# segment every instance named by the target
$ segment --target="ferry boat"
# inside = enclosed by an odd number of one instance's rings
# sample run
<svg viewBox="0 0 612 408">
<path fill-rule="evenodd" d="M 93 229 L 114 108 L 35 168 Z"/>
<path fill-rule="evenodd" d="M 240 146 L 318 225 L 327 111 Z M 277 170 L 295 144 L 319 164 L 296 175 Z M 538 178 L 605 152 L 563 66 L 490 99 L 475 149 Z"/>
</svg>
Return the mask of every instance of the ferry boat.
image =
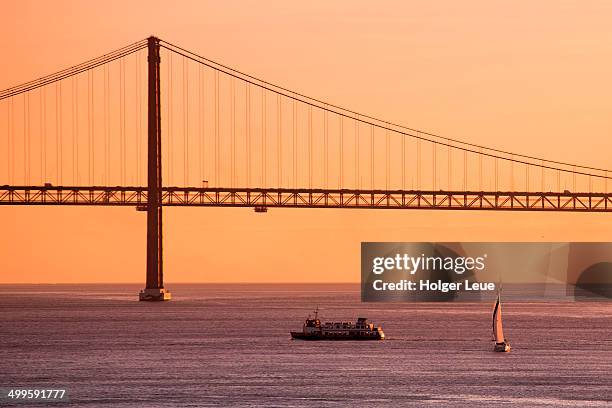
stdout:
<svg viewBox="0 0 612 408">
<path fill-rule="evenodd" d="M 381 326 L 375 327 L 373 323 L 369 323 L 366 318 L 360 317 L 356 323 L 350 322 L 328 322 L 322 323 L 318 318 L 318 309 L 316 309 L 314 318 L 307 317 L 303 325 L 302 331 L 290 331 L 292 339 L 309 340 L 384 340 L 385 336 Z"/>
</svg>

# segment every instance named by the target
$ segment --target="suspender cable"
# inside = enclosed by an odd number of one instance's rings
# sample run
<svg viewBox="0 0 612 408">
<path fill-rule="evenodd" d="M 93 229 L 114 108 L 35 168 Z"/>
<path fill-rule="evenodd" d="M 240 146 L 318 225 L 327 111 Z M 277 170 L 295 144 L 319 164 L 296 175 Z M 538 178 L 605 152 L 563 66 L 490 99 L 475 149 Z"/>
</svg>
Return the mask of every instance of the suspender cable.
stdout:
<svg viewBox="0 0 612 408">
<path fill-rule="evenodd" d="M 121 63 L 120 67 L 121 71 L 121 91 L 122 109 L 121 124 L 122 146 L 122 156 L 121 160 L 122 164 L 122 185 L 126 185 L 127 173 L 127 142 L 126 119 L 126 83 L 125 60 L 121 58 Z"/>
<path fill-rule="evenodd" d="M 10 137 L 11 143 L 10 144 L 11 158 L 10 156 L 11 170 L 10 181 L 12 185 L 15 178 L 15 143 L 16 145 L 15 138 L 15 108 L 14 106 L 15 102 L 12 97 L 10 100 L 10 122 L 11 124 L 10 129 L 11 129 L 10 133 Z"/>
<path fill-rule="evenodd" d="M 166 166 L 165 164 L 166 172 L 166 177 L 165 177 L 167 185 L 172 185 L 170 182 L 170 147 L 171 119 L 171 73 L 170 75 L 171 67 L 172 54 L 170 51 L 167 60 L 166 78 L 167 76 L 166 85 L 166 127 Z"/>
<path fill-rule="evenodd" d="M 118 94 L 119 104 L 118 127 L 119 131 L 118 138 L 118 151 L 119 173 L 118 177 L 119 183 L 123 184 L 123 156 L 122 152 L 123 146 L 123 129 L 122 125 L 124 108 L 123 110 L 122 88 L 123 84 L 122 73 L 122 67 L 123 63 L 121 59 L 118 61 L 119 79 L 119 87 Z"/>
<path fill-rule="evenodd" d="M 405 181 L 405 174 L 406 170 L 405 161 L 405 152 L 406 154 L 405 144 L 406 136 L 400 133 L 401 141 L 401 156 L 402 166 L 401 170 L 402 174 L 402 190 L 406 190 Z"/>
<path fill-rule="evenodd" d="M 91 151 L 92 181 L 95 185 L 95 124 L 95 93 L 94 72 L 95 71 L 91 70 L 91 128 Z"/>
<path fill-rule="evenodd" d="M 111 133 L 110 118 L 111 114 L 110 103 L 111 96 L 110 87 L 110 67 L 105 66 L 106 70 L 106 96 L 105 100 L 106 108 L 105 129 L 106 133 L 105 138 L 106 142 L 105 165 L 105 172 L 107 175 L 107 181 L 110 185 L 111 181 L 111 142 Z M 78 102 L 77 104 L 77 110 L 78 108 Z M 78 151 L 78 145 L 77 147 L 77 153 Z"/>
<path fill-rule="evenodd" d="M 29 168 L 30 164 L 29 149 L 30 142 L 29 137 L 29 126 L 30 122 L 29 107 L 29 93 L 24 93 L 24 170 L 25 184 L 28 185 L 30 184 Z"/>
<path fill-rule="evenodd" d="M 201 110 L 202 116 L 202 123 L 201 138 L 202 142 L 201 147 L 202 174 L 203 178 L 206 171 L 206 128 L 205 130 L 206 122 L 206 110 L 205 112 L 206 105 L 206 84 L 205 86 L 206 78 L 206 72 L 203 68 L 202 75 L 202 106 Z M 207 177 L 204 179 L 208 179 L 208 175 Z"/>
<path fill-rule="evenodd" d="M 123 122 L 124 111 L 123 86 L 123 61 L 122 58 L 119 62 L 119 153 L 120 171 L 120 175 L 121 185 L 125 185 L 124 170 L 124 165 L 125 165 L 123 152 L 124 148 L 124 144 L 123 140 L 124 138 L 123 131 L 124 133 Z"/>
<path fill-rule="evenodd" d="M 111 68 L 109 65 L 109 70 L 107 79 L 108 81 L 107 85 L 108 93 L 107 107 L 108 117 L 107 116 L 108 124 L 108 157 L 109 179 L 112 174 L 118 170 L 116 165 L 112 165 L 115 161 L 111 158 L 114 157 L 112 146 L 114 138 L 112 128 L 113 121 L 112 120 L 111 100 L 112 96 L 111 85 Z M 120 179 L 120 174 L 118 174 L 117 179 L 112 182 L 114 183 L 118 183 Z M 78 144 L 77 146 L 77 159 L 78 157 Z M 78 102 L 77 104 L 77 110 L 78 108 Z"/>
<path fill-rule="evenodd" d="M 308 140 L 309 174 L 309 188 L 312 188 L 313 170 L 313 152 L 312 129 L 312 108 L 313 107 L 309 106 L 308 113 Z"/>
<path fill-rule="evenodd" d="M 188 74 L 187 59 L 183 58 L 182 88 L 183 106 L 183 186 L 189 186 L 188 173 L 188 134 L 189 128 L 188 119 L 188 113 L 189 109 L 188 104 Z"/>
<path fill-rule="evenodd" d="M 339 154 L 340 158 L 339 163 L 340 163 L 339 170 L 340 174 L 339 181 L 339 188 L 342 189 L 344 185 L 343 174 L 343 169 L 344 165 L 343 161 L 344 157 L 344 149 L 343 122 L 343 116 L 339 116 L 340 137 L 339 138 Z"/>
<path fill-rule="evenodd" d="M 433 164 L 432 162 L 433 167 L 432 190 L 434 191 L 436 190 L 437 174 L 437 144 L 433 143 L 432 146 L 432 150 Z"/>
<path fill-rule="evenodd" d="M 59 124 L 58 128 L 59 132 L 58 137 L 59 135 L 59 184 L 62 185 L 63 183 L 63 103 L 62 98 L 62 81 L 58 81 L 58 99 L 59 103 L 58 110 L 58 116 Z"/>
<path fill-rule="evenodd" d="M 448 183 L 447 187 L 450 192 L 452 189 L 452 149 L 449 145 L 448 150 L 448 165 L 447 163 L 448 169 L 447 181 Z"/>
<path fill-rule="evenodd" d="M 529 191 L 529 165 L 526 165 L 525 168 L 525 173 L 526 177 L 525 184 L 525 191 Z"/>
<path fill-rule="evenodd" d="M 75 149 L 77 133 L 76 132 L 76 114 L 75 112 L 76 108 L 75 93 L 76 89 L 75 84 L 77 77 L 72 77 L 71 84 L 71 134 L 72 138 L 71 142 L 72 146 L 72 185 L 78 185 L 76 178 L 76 172 L 77 174 L 76 165 Z M 103 91 L 106 98 L 106 86 Z M 106 74 L 106 65 L 105 67 L 105 76 Z M 104 113 L 106 117 L 106 110 Z"/>
<path fill-rule="evenodd" d="M 328 111 L 324 109 L 324 166 L 325 188 L 327 189 L 329 185 L 329 122 Z"/>
<path fill-rule="evenodd" d="M 146 127 L 142 125 L 145 120 L 145 115 L 143 109 L 145 105 L 143 102 L 143 88 L 144 86 L 143 79 L 148 77 L 142 73 L 143 69 L 142 58 L 144 58 L 144 52 L 140 52 L 138 58 L 138 64 L 139 80 L 138 84 L 139 92 L 139 108 L 138 112 L 139 124 L 139 138 L 138 136 L 139 144 L 139 182 L 142 186 L 144 184 L 143 177 L 143 164 L 147 162 L 147 160 L 143 160 L 143 149 L 143 141 L 144 133 L 142 129 Z M 145 146 L 147 145 L 145 142 Z"/>
<path fill-rule="evenodd" d="M 203 67 L 199 65 L 198 70 L 198 128 L 199 136 L 198 140 L 199 144 L 198 146 L 199 158 L 199 176 L 202 181 L 204 176 L 203 171 L 203 130 L 202 111 L 203 107 L 202 94 L 202 73 Z"/>
<path fill-rule="evenodd" d="M 6 162 L 7 166 L 7 179 L 9 184 L 13 184 L 11 173 L 11 152 L 12 130 L 12 117 L 11 106 L 12 98 L 7 98 L 7 147 L 6 154 L 7 158 Z"/>
<path fill-rule="evenodd" d="M 233 77 L 231 80 L 231 103 L 232 107 L 231 114 L 231 152 L 231 186 L 233 189 L 236 185 L 236 168 L 235 170 L 236 162 L 236 96 L 235 81 Z"/>
<path fill-rule="evenodd" d="M 292 105 L 292 134 L 293 138 L 292 142 L 293 158 L 292 162 L 293 170 L 293 182 L 294 188 L 297 188 L 297 129 L 297 107 L 295 99 Z"/>
<path fill-rule="evenodd" d="M 479 187 L 480 191 L 483 191 L 483 159 L 482 148 L 480 148 L 480 154 L 478 155 L 479 159 Z"/>
<path fill-rule="evenodd" d="M 467 151 L 464 151 L 464 191 L 467 191 L 468 181 L 468 158 Z"/>
<path fill-rule="evenodd" d="M 173 57 L 172 53 L 169 53 L 168 58 L 168 104 L 167 102 L 168 110 L 167 118 L 168 123 L 167 142 L 167 168 L 168 170 L 167 185 L 174 185 L 173 180 L 173 133 L 173 113 L 174 109 L 173 102 Z"/>
<path fill-rule="evenodd" d="M 541 169 L 541 192 L 544 192 L 545 190 L 545 170 L 543 166 Z M 544 164 L 542 160 L 542 165 Z"/>
<path fill-rule="evenodd" d="M 246 114 L 246 135 L 247 141 L 246 145 L 247 167 L 247 187 L 250 187 L 251 183 L 250 177 L 251 159 L 251 151 L 250 128 L 250 84 L 247 83 L 245 87 L 246 96 L 245 100 L 246 102 L 245 110 Z"/>
<path fill-rule="evenodd" d="M 221 186 L 219 181 L 220 177 L 219 172 L 219 72 L 215 71 L 215 125 L 215 178 L 215 182 L 216 186 Z"/>
<path fill-rule="evenodd" d="M 389 191 L 390 179 L 390 136 L 389 131 L 387 128 L 385 131 L 385 189 Z"/>
<path fill-rule="evenodd" d="M 10 158 L 11 144 L 11 110 L 10 108 L 11 98 L 8 98 L 7 101 L 7 139 L 6 160 L 7 170 L 7 180 L 9 184 L 12 184 L 10 173 L 11 157 Z M 42 164 L 42 159 L 41 162 Z"/>
<path fill-rule="evenodd" d="M 264 89 L 262 89 L 261 94 L 261 139 L 262 137 L 261 146 L 261 155 L 262 177 L 262 185 L 265 189 L 266 185 L 266 139 L 266 94 Z"/>
<path fill-rule="evenodd" d="M 56 148 L 56 173 L 57 183 L 61 185 L 60 168 L 60 131 L 59 126 L 60 128 L 59 117 L 59 107 L 60 103 L 59 98 L 59 82 L 56 82 L 55 91 L 55 126 L 56 130 L 55 134 Z"/>
<path fill-rule="evenodd" d="M 371 158 L 370 162 L 371 166 L 371 188 L 373 191 L 374 187 L 374 176 L 375 178 L 374 161 L 375 156 L 374 147 L 374 127 L 372 124 L 371 129 Z"/>
<path fill-rule="evenodd" d="M 45 183 L 47 178 L 46 176 L 47 160 L 46 155 L 47 155 L 46 124 L 46 88 L 43 86 L 41 95 L 42 101 L 41 138 L 42 138 L 42 182 Z"/>
<path fill-rule="evenodd" d="M 185 157 L 185 163 L 186 173 L 185 177 L 186 181 L 186 185 L 188 186 L 190 182 L 189 175 L 189 128 L 190 127 L 189 120 L 189 104 L 190 100 L 189 96 L 189 74 L 189 61 L 185 60 L 186 81 L 186 85 L 185 92 L 186 90 L 185 100 L 186 104 L 185 111 L 185 122 L 186 120 L 185 129 L 185 148 L 186 152 Z"/>
<path fill-rule="evenodd" d="M 495 167 L 495 171 L 494 169 L 495 177 L 495 191 L 499 191 L 498 184 L 498 160 L 496 157 L 494 163 Z"/>
<path fill-rule="evenodd" d="M 27 95 L 25 92 L 23 95 L 23 117 L 22 115 L 23 123 L 22 133 L 23 147 L 23 183 L 27 185 L 27 159 L 26 161 L 27 155 L 27 134 L 26 123 Z"/>
<path fill-rule="evenodd" d="M 417 189 L 421 189 L 421 140 L 417 138 Z"/>
<path fill-rule="evenodd" d="M 92 97 L 93 93 L 92 78 L 92 71 L 87 71 L 88 91 L 88 95 L 87 93 L 88 101 L 88 166 L 89 184 L 94 183 L 93 164 L 93 118 Z M 122 101 L 123 105 L 122 105 L 125 110 L 125 103 L 126 102 Z M 125 137 L 124 133 L 124 129 L 122 129 L 123 138 Z M 125 112 L 123 112 L 123 116 L 125 116 Z"/>
<path fill-rule="evenodd" d="M 136 154 L 135 152 L 136 160 L 136 184 L 141 186 L 141 167 L 140 162 L 141 140 L 141 120 L 142 116 L 141 107 L 141 93 L 140 70 L 140 54 L 139 52 L 135 54 L 135 82 L 136 104 L 136 113 L 135 117 L 136 133 Z"/>
<path fill-rule="evenodd" d="M 354 124 L 355 131 L 354 135 L 355 139 L 355 188 L 358 189 L 360 188 L 359 155 L 359 119 L 356 113 Z"/>
<path fill-rule="evenodd" d="M 278 175 L 278 187 L 282 189 L 282 108 L 281 104 L 282 100 L 280 95 L 277 95 L 277 149 L 278 155 L 277 159 L 278 169 L 277 173 Z"/>
<path fill-rule="evenodd" d="M 44 172 L 44 162 L 43 157 L 45 148 L 44 139 L 44 131 L 45 127 L 44 118 L 44 105 L 43 101 L 44 97 L 44 87 L 41 87 L 39 91 L 39 104 L 40 118 L 41 122 L 39 131 L 40 145 L 40 184 L 43 185 L 45 181 Z M 10 160 L 7 160 L 7 164 L 10 163 Z M 10 98 L 8 101 L 10 102 Z M 7 108 L 8 110 L 8 103 Z M 8 149 L 7 154 L 8 156 Z"/>
</svg>

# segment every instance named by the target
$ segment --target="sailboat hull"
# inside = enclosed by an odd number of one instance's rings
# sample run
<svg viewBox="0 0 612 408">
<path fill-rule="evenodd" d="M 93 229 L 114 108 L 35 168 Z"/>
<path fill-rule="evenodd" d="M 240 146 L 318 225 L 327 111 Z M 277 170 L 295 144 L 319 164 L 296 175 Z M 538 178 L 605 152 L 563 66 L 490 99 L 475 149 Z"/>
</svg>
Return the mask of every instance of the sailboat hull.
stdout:
<svg viewBox="0 0 612 408">
<path fill-rule="evenodd" d="M 511 348 L 509 344 L 504 342 L 505 343 L 496 343 L 494 347 L 494 351 L 497 352 L 508 352 L 512 349 Z"/>
</svg>

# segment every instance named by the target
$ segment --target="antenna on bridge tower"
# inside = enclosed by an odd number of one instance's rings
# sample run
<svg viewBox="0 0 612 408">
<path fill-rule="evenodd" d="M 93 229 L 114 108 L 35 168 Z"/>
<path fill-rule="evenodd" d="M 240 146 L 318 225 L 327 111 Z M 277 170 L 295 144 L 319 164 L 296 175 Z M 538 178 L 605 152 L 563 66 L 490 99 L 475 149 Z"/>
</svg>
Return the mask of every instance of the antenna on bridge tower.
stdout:
<svg viewBox="0 0 612 408">
<path fill-rule="evenodd" d="M 140 292 L 139 297 L 140 301 L 162 301 L 171 299 L 170 293 L 164 289 L 163 278 L 162 231 L 162 208 L 161 195 L 162 191 L 161 162 L 161 139 L 160 74 L 160 40 L 156 37 L 152 36 L 147 39 L 148 49 L 148 176 L 147 199 L 147 253 L 146 288 Z"/>
</svg>

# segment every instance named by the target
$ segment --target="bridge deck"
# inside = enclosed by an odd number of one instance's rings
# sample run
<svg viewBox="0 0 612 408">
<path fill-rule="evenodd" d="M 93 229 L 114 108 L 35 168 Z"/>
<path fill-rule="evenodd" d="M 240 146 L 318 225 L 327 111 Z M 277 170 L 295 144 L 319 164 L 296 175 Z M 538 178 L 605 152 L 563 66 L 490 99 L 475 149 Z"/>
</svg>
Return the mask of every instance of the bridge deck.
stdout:
<svg viewBox="0 0 612 408">
<path fill-rule="evenodd" d="M 378 190 L 346 190 L 255 188 L 225 188 L 163 187 L 162 204 L 166 206 L 263 207 L 312 208 L 410 209 L 469 210 L 542 211 L 612 212 L 612 193 L 528 192 L 458 191 Z M 78 205 L 101 206 L 147 206 L 147 187 L 48 186 L 5 186 L 0 186 L 0 205 Z"/>
</svg>

